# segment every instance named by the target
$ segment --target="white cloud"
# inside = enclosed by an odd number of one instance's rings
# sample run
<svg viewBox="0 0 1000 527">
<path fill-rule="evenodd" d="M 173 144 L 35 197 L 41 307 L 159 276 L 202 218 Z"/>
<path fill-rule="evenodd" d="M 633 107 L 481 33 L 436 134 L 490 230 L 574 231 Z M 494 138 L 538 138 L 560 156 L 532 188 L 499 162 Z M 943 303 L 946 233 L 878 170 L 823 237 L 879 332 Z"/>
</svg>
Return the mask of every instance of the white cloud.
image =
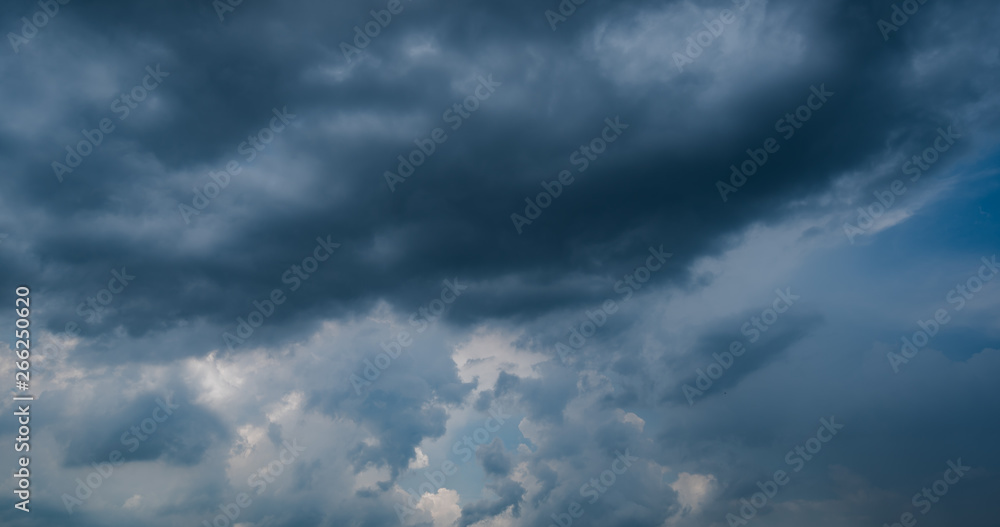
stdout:
<svg viewBox="0 0 1000 527">
<path fill-rule="evenodd" d="M 684 472 L 679 474 L 677 480 L 669 486 L 678 494 L 678 501 L 684 511 L 691 513 L 695 513 L 699 511 L 701 507 L 711 496 L 717 485 L 716 477 L 710 474 L 706 475 L 694 474 Z"/>
</svg>

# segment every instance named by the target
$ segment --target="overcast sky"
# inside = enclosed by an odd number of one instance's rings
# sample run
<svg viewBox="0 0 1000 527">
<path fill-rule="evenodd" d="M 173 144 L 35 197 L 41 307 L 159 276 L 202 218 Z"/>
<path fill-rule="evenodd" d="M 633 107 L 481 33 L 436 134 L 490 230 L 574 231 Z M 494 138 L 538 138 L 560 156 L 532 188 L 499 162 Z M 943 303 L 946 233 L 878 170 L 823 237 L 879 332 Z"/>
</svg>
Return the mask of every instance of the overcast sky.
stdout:
<svg viewBox="0 0 1000 527">
<path fill-rule="evenodd" d="M 568 527 L 876 526 L 911 521 L 922 526 L 993 527 L 1000 512 L 1000 424 L 999 179 L 1000 7 L 988 0 L 794 0 L 458 2 L 385 0 L 347 2 L 164 0 L 137 3 L 15 0 L 3 6 L 0 62 L 0 276 L 7 303 L 18 285 L 31 288 L 31 512 L 15 509 L 12 478 L 3 483 L 2 526 L 147 526 Z M 0 461 L 15 471 L 16 406 L 7 396 L 0 421 Z M 14 395 L 14 333 L 5 328 L 0 369 Z M 15 314 L 5 309 L 0 327 L 14 329 Z"/>
</svg>

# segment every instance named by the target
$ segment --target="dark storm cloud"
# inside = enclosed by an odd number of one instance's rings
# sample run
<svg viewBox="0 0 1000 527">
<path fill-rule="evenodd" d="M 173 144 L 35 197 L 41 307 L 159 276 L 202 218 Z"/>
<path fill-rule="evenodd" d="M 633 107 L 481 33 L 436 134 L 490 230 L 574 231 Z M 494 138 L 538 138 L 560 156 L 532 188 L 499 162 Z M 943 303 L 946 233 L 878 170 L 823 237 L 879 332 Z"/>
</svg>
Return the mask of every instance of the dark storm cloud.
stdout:
<svg viewBox="0 0 1000 527">
<path fill-rule="evenodd" d="M 218 417 L 184 397 L 170 397 L 158 394 L 148 394 L 138 398 L 118 413 L 99 420 L 90 414 L 81 422 L 67 422 L 61 436 L 66 445 L 66 458 L 63 463 L 69 467 L 87 466 L 93 463 L 107 462 L 113 451 L 117 451 L 125 462 L 162 460 L 168 464 L 193 465 L 200 462 L 207 449 L 218 442 L 228 438 L 229 433 Z"/>
<path fill-rule="evenodd" d="M 511 469 L 511 459 L 507 454 L 502 440 L 498 438 L 491 443 L 477 450 L 476 455 L 481 465 L 488 476 L 507 476 Z"/>
<path fill-rule="evenodd" d="M 335 7 L 302 2 L 273 7 L 243 4 L 221 24 L 204 1 L 121 7 L 72 5 L 21 55 L 8 59 L 6 67 L 24 73 L 12 86 L 23 91 L 55 77 L 57 68 L 83 59 L 68 48 L 55 55 L 58 39 L 77 39 L 88 52 L 103 54 L 113 75 L 101 91 L 82 102 L 67 93 L 61 114 L 51 117 L 57 134 L 25 139 L 8 134 L 7 160 L 21 176 L 4 181 L 5 193 L 32 197 L 16 209 L 39 219 L 26 227 L 23 255 L 1 263 L 9 271 L 32 278 L 40 291 L 59 291 L 48 327 L 57 331 L 106 270 L 126 263 L 146 279 L 123 304 L 120 322 L 133 337 L 200 320 L 224 329 L 280 284 L 283 271 L 309 254 L 316 236 L 331 234 L 344 248 L 268 321 L 262 342 L 308 330 L 311 321 L 388 298 L 405 310 L 417 307 L 441 278 L 456 275 L 481 285 L 454 319 L 465 322 L 492 316 L 518 317 L 598 300 L 597 293 L 579 289 L 574 276 L 600 275 L 607 267 L 625 267 L 645 246 L 666 240 L 679 258 L 670 275 L 697 256 L 723 248 L 722 236 L 751 221 L 775 219 L 785 198 L 822 191 L 833 176 L 867 162 L 897 130 L 912 130 L 894 141 L 919 144 L 963 105 L 985 95 L 986 86 L 970 85 L 960 99 L 898 83 L 912 36 L 885 44 L 870 35 L 878 9 L 863 3 L 805 7 L 778 3 L 768 9 L 789 12 L 786 30 L 812 29 L 800 70 L 779 76 L 768 85 L 731 86 L 718 108 L 692 108 L 687 101 L 717 80 L 698 67 L 659 90 L 641 89 L 601 70 L 586 52 L 584 35 L 599 19 L 613 31 L 656 5 L 589 3 L 555 33 L 548 29 L 538 5 L 409 5 L 350 66 L 338 48 L 379 4 Z M 62 185 L 47 172 L 49 163 L 83 126 L 94 127 L 112 99 L 136 83 L 150 64 L 161 64 L 171 74 L 147 101 Z M 723 204 L 713 185 L 763 139 L 776 119 L 804 102 L 813 83 L 836 93 L 752 181 Z M 394 194 L 385 189 L 381 175 L 414 147 L 411 137 L 444 125 L 440 114 L 475 89 L 477 75 L 493 74 L 502 87 Z M 509 218 L 569 163 L 570 153 L 600 134 L 605 118 L 619 116 L 630 128 L 523 234 L 518 236 Z M 208 170 L 221 171 L 245 138 L 267 124 L 272 109 L 286 107 L 298 117 L 254 160 L 190 226 L 181 221 L 177 203 L 190 203 L 193 186 L 208 183 Z M 440 55 L 417 60 L 404 51 L 417 42 L 432 43 Z M 220 344 L 207 339 L 172 351 L 197 355 Z M 127 155 L 156 160 L 137 174 Z M 707 141 L 707 130 L 726 122 L 727 132 Z M 271 192 L 282 186 L 295 189 L 294 194 Z M 131 231 L 140 216 L 142 236 Z"/>
<path fill-rule="evenodd" d="M 558 423 L 562 422 L 564 407 L 577 392 L 575 373 L 555 365 L 545 368 L 546 377 L 536 379 L 522 379 L 513 374 L 501 373 L 494 393 L 498 397 L 511 393 L 517 394 L 519 401 L 518 405 L 524 407 L 528 415 L 534 419 Z"/>
<path fill-rule="evenodd" d="M 347 417 L 362 424 L 381 439 L 376 445 L 358 443 L 352 446 L 352 461 L 355 471 L 360 472 L 370 465 L 391 467 L 393 478 L 406 468 L 414 454 L 414 449 L 426 438 L 435 438 L 443 435 L 448 417 L 446 407 L 460 404 L 474 387 L 475 383 L 463 383 L 457 377 L 455 365 L 446 354 L 440 352 L 448 345 L 432 330 L 414 344 L 412 349 L 401 355 L 358 397 L 346 376 L 353 372 L 338 372 L 346 377 L 335 381 L 332 388 L 317 388 L 312 390 L 307 402 L 310 409 L 315 409 L 333 417 Z M 358 347 L 356 374 L 363 374 L 364 362 L 369 350 L 380 350 L 376 338 L 353 338 L 353 344 Z"/>
<path fill-rule="evenodd" d="M 526 490 L 516 482 L 504 479 L 488 487 L 498 495 L 497 500 L 482 500 L 463 507 L 459 523 L 460 527 L 466 527 L 487 518 L 499 515 L 509 509 L 513 517 L 517 518 L 520 514 L 520 502 Z"/>
<path fill-rule="evenodd" d="M 781 315 L 781 319 L 763 333 L 735 333 L 730 329 L 740 324 L 734 320 L 745 321 L 754 315 L 760 315 L 759 311 L 750 311 L 740 318 L 721 323 L 706 334 L 697 348 L 669 366 L 675 372 L 691 372 L 674 386 L 665 387 L 664 398 L 673 402 L 688 404 L 681 388 L 682 383 L 691 388 L 701 388 L 706 381 L 710 381 L 709 389 L 705 391 L 705 397 L 721 395 L 723 391 L 739 384 L 742 379 L 772 362 L 788 352 L 792 345 L 811 333 L 822 321 L 822 316 L 815 313 L 790 313 Z M 712 363 L 723 372 L 717 379 L 715 371 L 710 375 L 705 371 Z M 731 353 L 733 343 L 739 343 L 741 352 L 738 357 Z M 744 326 L 747 330 L 756 331 L 753 326 Z M 693 399 L 701 399 L 701 395 Z"/>
<path fill-rule="evenodd" d="M 528 375 L 504 371 L 474 402 L 480 412 L 509 397 L 530 421 L 524 442 L 507 450 L 499 440 L 477 454 L 496 498 L 462 503 L 460 525 L 511 514 L 517 524 L 544 524 L 579 497 L 579 486 L 607 470 L 617 450 L 629 449 L 643 459 L 589 509 L 578 525 L 662 525 L 679 508 L 680 492 L 661 491 L 666 476 L 712 474 L 725 490 L 688 524 L 714 523 L 827 412 L 844 412 L 885 446 L 923 435 L 926 441 L 907 447 L 924 458 L 938 454 L 955 438 L 995 432 L 973 401 L 992 401 L 990 384 L 973 384 L 965 398 L 949 394 L 937 371 L 964 383 L 976 373 L 929 361 L 895 384 L 839 361 L 871 349 L 871 341 L 834 342 L 824 313 L 791 313 L 736 364 L 693 411 L 685 408 L 679 386 L 734 337 L 727 320 L 696 328 L 691 349 L 672 349 L 660 332 L 641 325 L 661 300 L 650 289 L 694 292 L 712 285 L 712 277 L 690 274 L 691 265 L 742 243 L 745 229 L 848 208 L 896 176 L 903 161 L 932 142 L 939 126 L 960 125 L 965 138 L 927 176 L 937 175 L 996 135 L 996 8 L 987 1 L 929 2 L 886 43 L 875 23 L 892 12 L 890 0 L 756 1 L 724 54 L 720 43 L 679 74 L 672 59 L 703 19 L 731 2 L 588 1 L 553 32 L 543 14 L 556 2 L 412 2 L 350 63 L 340 49 L 385 1 L 329 4 L 303 0 L 273 4 L 244 2 L 220 20 L 209 0 L 127 4 L 76 0 L 19 51 L 0 58 L 5 125 L 0 126 L 0 156 L 9 174 L 0 179 L 0 275 L 32 285 L 40 307 L 34 324 L 59 334 L 73 321 L 83 329 L 67 361 L 93 367 L 168 363 L 225 349 L 222 335 L 280 288 L 287 297 L 235 353 L 308 341 L 323 321 L 358 323 L 384 301 L 402 319 L 437 298 L 445 278 L 470 285 L 441 323 L 358 395 L 349 381 L 387 340 L 373 332 L 322 343 L 320 352 L 348 361 L 295 373 L 308 411 L 356 424 L 378 441 L 350 440 L 344 472 L 387 469 L 389 479 L 336 491 L 353 499 L 324 509 L 319 476 L 338 469 L 315 460 L 291 472 L 290 481 L 301 497 L 291 508 L 286 494 L 264 498 L 247 519 L 277 525 L 386 525 L 395 521 L 388 495 L 420 446 L 449 432 L 449 412 L 468 402 L 479 381 L 465 382 L 449 352 L 466 338 L 454 335 L 484 322 L 525 331 L 516 346 L 546 353 L 606 297 L 617 279 L 641 265 L 650 245 L 676 255 L 652 283 L 565 364 L 555 353 Z M 209 516 L 230 490 L 221 459 L 207 459 L 235 436 L 229 425 L 182 393 L 184 407 L 136 450 L 134 459 L 213 471 L 154 512 L 175 521 L 189 508 Z M 82 468 L 122 443 L 119 435 L 152 412 L 156 392 L 56 425 L 63 464 Z M 843 482 L 860 473 L 879 488 L 906 489 L 927 470 L 902 471 L 891 450 L 845 436 L 827 452 Z M 808 101 L 814 87 L 834 93 L 744 186 L 723 201 L 715 185 L 777 133 L 774 123 Z M 50 166 L 107 116 L 117 128 L 60 184 Z M 383 177 L 438 126 L 449 138 L 393 192 Z M 576 178 L 520 234 L 512 220 L 565 168 Z M 124 265 L 137 278 L 92 322 L 78 311 Z M 499 82 L 495 92 L 454 131 L 442 113 L 475 92 L 482 76 Z M 114 103 L 158 65 L 169 74 L 124 120 L 114 113 Z M 209 204 L 187 223 L 181 212 L 232 159 L 241 169 Z M 581 172 L 572 155 L 603 132 L 608 119 L 625 123 L 620 137 Z M 313 253 L 319 237 L 341 244 L 295 291 L 285 277 Z M 240 146 L 284 109 L 295 117 L 250 161 Z M 824 379 L 801 375 L 783 361 L 805 345 L 824 350 Z M 922 410 L 943 400 L 960 409 L 947 431 L 926 423 Z M 19 0 L 0 16 L 0 26 L 16 30 L 37 3 Z M 825 387 L 823 394 L 793 399 L 774 389 L 800 382 Z M 825 465 L 815 464 L 801 493 L 824 488 Z M 32 519 L 41 524 L 66 522 L 43 504 Z M 512 480 L 522 462 L 538 488 Z M 904 388 L 925 398 L 912 406 L 893 392 Z M 269 423 L 264 434 L 275 445 L 288 434 Z M 73 525 L 109 525 L 103 518 L 83 517 Z M 978 371 L 991 371 L 988 357 L 973 358 Z M 747 399 L 718 397 L 740 387 Z M 845 377 L 867 391 L 836 385 Z M 73 398 L 66 388 L 53 399 Z"/>
</svg>

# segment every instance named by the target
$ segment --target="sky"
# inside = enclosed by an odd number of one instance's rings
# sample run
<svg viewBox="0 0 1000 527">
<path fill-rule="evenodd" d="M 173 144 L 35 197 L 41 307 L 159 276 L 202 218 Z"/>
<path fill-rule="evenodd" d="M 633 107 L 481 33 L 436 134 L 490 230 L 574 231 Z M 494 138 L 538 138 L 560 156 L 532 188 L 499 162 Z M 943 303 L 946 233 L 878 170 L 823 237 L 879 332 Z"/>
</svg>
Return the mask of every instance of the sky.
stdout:
<svg viewBox="0 0 1000 527">
<path fill-rule="evenodd" d="M 999 506 L 1000 375 L 1000 182 L 999 5 L 985 0 L 793 0 L 454 2 L 395 0 L 336 2 L 12 0 L 0 12 L 0 167 L 0 278 L 5 303 L 30 298 L 30 337 L 15 336 L 21 313 L 0 311 L 0 375 L 9 382 L 0 421 L 0 461 L 6 469 L 0 524 L 6 526 L 701 527 L 994 526 Z M 16 387 L 20 349 L 30 344 L 30 389 Z M 30 395 L 30 440 L 19 432 L 24 395 Z"/>
</svg>

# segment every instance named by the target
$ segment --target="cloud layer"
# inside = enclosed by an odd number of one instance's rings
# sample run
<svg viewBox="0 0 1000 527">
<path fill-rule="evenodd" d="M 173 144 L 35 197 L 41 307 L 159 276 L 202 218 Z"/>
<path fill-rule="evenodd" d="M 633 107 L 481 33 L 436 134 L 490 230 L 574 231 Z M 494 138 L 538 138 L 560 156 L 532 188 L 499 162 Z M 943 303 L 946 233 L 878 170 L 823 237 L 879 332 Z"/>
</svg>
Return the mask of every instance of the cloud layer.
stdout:
<svg viewBox="0 0 1000 527">
<path fill-rule="evenodd" d="M 792 1 L 464 3 L 380 1 L 336 5 L 303 0 L 271 4 L 218 1 L 52 4 L 12 3 L 0 22 L 11 34 L 2 58 L 0 146 L 0 274 L 8 291 L 25 284 L 32 290 L 32 513 L 4 507 L 3 525 L 338 525 L 449 527 L 572 526 L 891 525 L 910 512 L 923 525 L 993 525 L 997 479 L 998 280 L 992 280 L 997 238 L 998 12 L 991 2 Z M 972 467 L 925 511 L 918 495 L 942 478 L 951 461 Z M 818 431 L 832 418 L 844 426 L 826 442 Z M 3 444 L 14 444 L 15 421 L 1 421 Z M 923 330 L 927 342 L 905 348 Z M 166 400 L 178 406 L 160 421 Z"/>
</svg>

